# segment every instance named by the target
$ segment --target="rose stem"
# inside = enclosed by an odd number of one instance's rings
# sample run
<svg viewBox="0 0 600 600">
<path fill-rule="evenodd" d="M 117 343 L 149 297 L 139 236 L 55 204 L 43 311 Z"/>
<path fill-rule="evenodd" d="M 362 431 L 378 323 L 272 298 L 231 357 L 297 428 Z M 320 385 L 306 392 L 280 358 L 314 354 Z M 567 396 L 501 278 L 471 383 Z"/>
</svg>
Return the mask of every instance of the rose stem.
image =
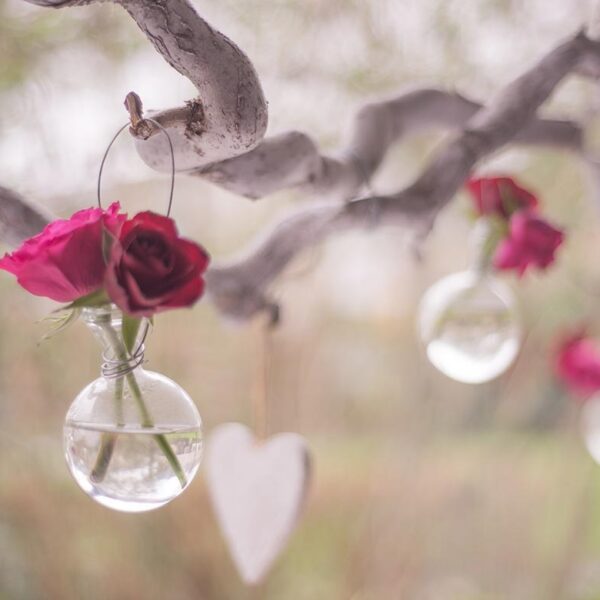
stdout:
<svg viewBox="0 0 600 600">
<path fill-rule="evenodd" d="M 100 450 L 91 477 L 93 481 L 102 481 L 105 475 L 111 459 L 117 435 L 105 433 L 102 437 Z M 187 479 L 178 459 L 165 436 L 161 434 L 153 434 L 153 436 L 179 480 L 182 488 L 187 484 Z M 129 388 L 136 402 L 142 418 L 142 427 L 151 428 L 154 424 L 150 414 L 144 402 L 142 393 L 132 371 L 126 375 Z M 128 358 L 127 353 L 115 330 L 107 323 L 103 323 L 102 326 L 109 339 L 109 341 L 119 360 L 126 362 Z M 120 377 L 116 382 L 115 399 L 118 403 L 122 401 L 123 381 Z"/>
<path fill-rule="evenodd" d="M 163 434 L 154 434 L 153 436 L 176 475 L 183 489 L 187 483 L 187 479 L 179 461 L 168 441 Z M 142 419 L 142 427 L 153 427 L 154 424 L 145 404 L 143 400 L 143 396 L 133 373 L 129 372 L 126 376 L 129 387 L 137 403 Z"/>
<path fill-rule="evenodd" d="M 100 449 L 94 466 L 90 475 L 90 479 L 94 482 L 102 482 L 105 476 L 112 457 L 117 439 L 117 435 L 113 433 L 106 433 L 102 435 Z M 115 382 L 114 398 L 118 414 L 118 426 L 122 426 L 122 411 L 123 389 L 123 378 L 119 377 Z"/>
</svg>

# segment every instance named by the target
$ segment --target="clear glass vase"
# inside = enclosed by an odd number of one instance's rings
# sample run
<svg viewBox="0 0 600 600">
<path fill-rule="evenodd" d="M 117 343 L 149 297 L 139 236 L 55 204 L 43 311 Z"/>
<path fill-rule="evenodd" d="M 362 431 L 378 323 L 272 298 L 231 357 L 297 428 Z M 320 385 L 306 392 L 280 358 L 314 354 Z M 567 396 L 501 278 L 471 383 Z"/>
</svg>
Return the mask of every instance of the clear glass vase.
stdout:
<svg viewBox="0 0 600 600">
<path fill-rule="evenodd" d="M 450 275 L 440 280 L 428 289 L 421 302 L 419 313 L 419 331 L 429 360 L 437 369 L 452 379 L 465 383 L 478 384 L 492 380 L 506 371 L 514 361 L 520 349 L 521 329 L 515 302 L 509 288 L 489 273 L 471 270 Z"/>
<path fill-rule="evenodd" d="M 122 313 L 114 306 L 82 309 L 82 318 L 102 344 L 104 350 L 101 376 L 83 389 L 75 399 L 67 413 L 64 428 L 64 446 L 68 466 L 79 486 L 94 500 L 112 509 L 128 512 L 141 512 L 161 507 L 181 494 L 196 474 L 201 461 L 203 448 L 201 418 L 191 398 L 178 384 L 163 375 L 143 369 L 144 344 L 150 324 L 147 320 L 142 320 L 137 331 L 128 320 L 125 336 Z"/>
<path fill-rule="evenodd" d="M 469 240 L 471 260 L 470 269 L 444 277 L 428 289 L 421 300 L 418 318 L 419 333 L 429 360 L 438 370 L 454 380 L 470 384 L 478 384 L 490 381 L 504 373 L 513 363 L 519 353 L 521 342 L 521 327 L 517 304 L 511 289 L 495 276 L 492 263 L 495 250 L 503 234 L 502 229 L 492 227 L 489 219 L 479 218 L 475 224 Z"/>
</svg>

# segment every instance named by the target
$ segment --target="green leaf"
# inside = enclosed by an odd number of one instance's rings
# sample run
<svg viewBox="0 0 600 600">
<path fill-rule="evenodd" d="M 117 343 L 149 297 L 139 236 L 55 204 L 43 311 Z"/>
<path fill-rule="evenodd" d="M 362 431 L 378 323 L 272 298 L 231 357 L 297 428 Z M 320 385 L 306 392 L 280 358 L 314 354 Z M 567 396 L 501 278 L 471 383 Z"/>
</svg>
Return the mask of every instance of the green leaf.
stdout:
<svg viewBox="0 0 600 600">
<path fill-rule="evenodd" d="M 43 322 L 50 322 L 52 325 L 48 331 L 44 334 L 38 343 L 39 344 L 53 337 L 57 334 L 63 331 L 75 322 L 81 312 L 81 308 L 65 308 L 54 312 L 53 314 L 43 319 Z"/>
<path fill-rule="evenodd" d="M 123 338 L 126 348 L 130 355 L 133 353 L 135 343 L 141 322 L 141 318 L 132 317 L 124 313 L 122 323 L 122 332 Z"/>
</svg>

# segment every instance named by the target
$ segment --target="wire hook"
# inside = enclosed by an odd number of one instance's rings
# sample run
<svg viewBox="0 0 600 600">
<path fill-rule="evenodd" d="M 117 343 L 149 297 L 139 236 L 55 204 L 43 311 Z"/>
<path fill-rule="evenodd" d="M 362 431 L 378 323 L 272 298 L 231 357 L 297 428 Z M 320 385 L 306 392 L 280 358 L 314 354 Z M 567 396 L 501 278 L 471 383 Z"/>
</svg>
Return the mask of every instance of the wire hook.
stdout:
<svg viewBox="0 0 600 600">
<path fill-rule="evenodd" d="M 153 124 L 166 136 L 170 150 L 171 162 L 171 180 L 168 204 L 166 215 L 168 217 L 170 216 L 172 205 L 174 192 L 175 178 L 175 160 L 173 144 L 171 137 L 165 128 L 157 121 L 151 118 L 145 118 L 145 120 Z M 131 125 L 127 123 L 120 128 L 113 137 L 107 147 L 104 154 L 100 165 L 97 184 L 97 203 L 99 208 L 102 208 L 101 197 L 101 184 L 104 167 L 109 153 L 114 143 L 123 131 Z"/>
</svg>

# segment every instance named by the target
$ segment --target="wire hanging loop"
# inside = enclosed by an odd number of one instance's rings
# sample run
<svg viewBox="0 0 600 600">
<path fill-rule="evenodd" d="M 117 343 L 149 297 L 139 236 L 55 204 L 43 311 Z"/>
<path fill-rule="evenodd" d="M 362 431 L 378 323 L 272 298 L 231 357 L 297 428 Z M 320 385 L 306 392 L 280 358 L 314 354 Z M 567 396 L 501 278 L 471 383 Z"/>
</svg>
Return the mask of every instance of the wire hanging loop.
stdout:
<svg viewBox="0 0 600 600">
<path fill-rule="evenodd" d="M 171 137 L 165 128 L 157 121 L 151 118 L 146 118 L 143 120 L 150 122 L 155 126 L 166 136 L 169 147 L 171 160 L 171 179 L 168 205 L 166 215 L 168 218 L 170 215 L 173 201 L 175 181 L 175 160 L 174 149 Z M 97 203 L 99 208 L 102 208 L 101 197 L 101 184 L 104 167 L 109 153 L 113 145 L 121 133 L 126 129 L 130 127 L 130 123 L 125 123 L 116 133 L 111 140 L 106 149 L 101 162 L 98 175 L 97 188 Z"/>
</svg>

